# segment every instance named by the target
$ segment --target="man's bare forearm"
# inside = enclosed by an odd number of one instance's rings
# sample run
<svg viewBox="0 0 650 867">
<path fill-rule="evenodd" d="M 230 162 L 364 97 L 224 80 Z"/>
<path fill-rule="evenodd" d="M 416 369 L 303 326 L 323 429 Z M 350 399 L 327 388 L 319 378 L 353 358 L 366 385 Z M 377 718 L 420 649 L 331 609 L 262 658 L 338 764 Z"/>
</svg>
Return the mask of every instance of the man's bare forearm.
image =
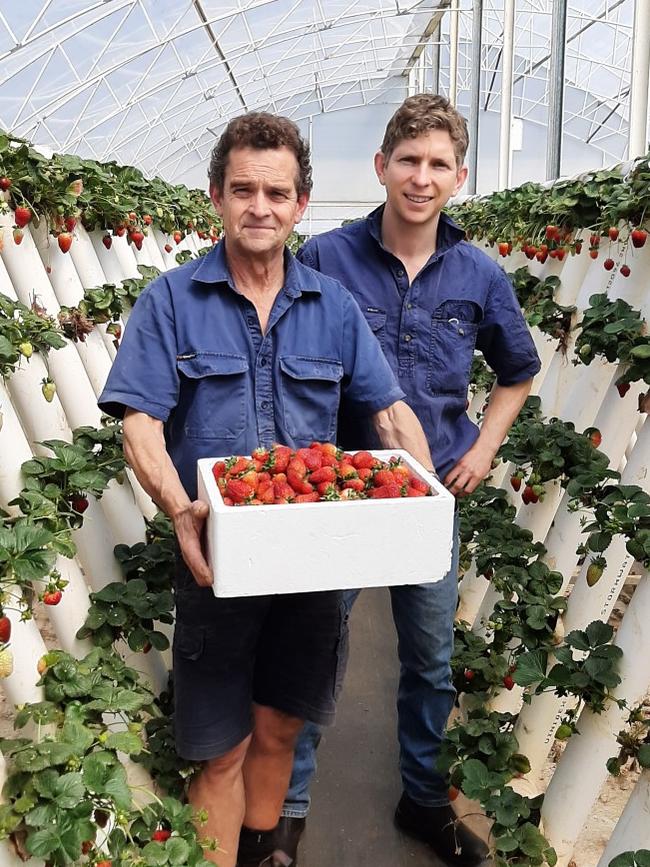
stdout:
<svg viewBox="0 0 650 867">
<path fill-rule="evenodd" d="M 421 425 L 412 409 L 403 401 L 398 401 L 386 409 L 381 411 L 373 416 L 373 423 L 382 445 L 385 449 L 398 448 L 406 450 L 428 470 L 435 471 L 428 443 Z"/>
<path fill-rule="evenodd" d="M 184 489 L 177 472 L 166 449 L 162 422 L 143 413 L 128 409 L 125 414 L 123 427 L 124 433 L 124 449 L 127 460 L 133 469 L 138 480 L 144 489 L 158 506 L 172 519 L 180 512 L 188 507 L 190 501 Z"/>
<path fill-rule="evenodd" d="M 489 450 L 494 456 L 505 439 L 510 428 L 520 411 L 531 389 L 532 378 L 510 386 L 501 386 L 495 384 L 490 394 L 488 406 L 482 423 L 478 442 L 482 448 Z"/>
</svg>

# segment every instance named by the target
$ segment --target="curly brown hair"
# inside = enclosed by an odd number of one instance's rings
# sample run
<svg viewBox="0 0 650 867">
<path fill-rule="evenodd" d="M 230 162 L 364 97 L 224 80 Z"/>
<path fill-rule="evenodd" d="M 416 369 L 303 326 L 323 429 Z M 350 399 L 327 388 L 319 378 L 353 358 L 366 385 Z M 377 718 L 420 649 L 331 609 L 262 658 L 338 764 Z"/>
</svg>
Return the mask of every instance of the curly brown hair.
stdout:
<svg viewBox="0 0 650 867">
<path fill-rule="evenodd" d="M 309 146 L 302 137 L 296 124 L 286 117 L 273 115 L 266 112 L 249 112 L 230 121 L 212 150 L 208 174 L 210 186 L 222 192 L 229 152 L 234 148 L 275 149 L 286 147 L 295 154 L 298 165 L 298 170 L 296 178 L 296 188 L 298 196 L 309 193 L 312 187 L 312 172 Z"/>
<path fill-rule="evenodd" d="M 391 118 L 386 128 L 381 150 L 387 162 L 397 144 L 405 139 L 414 138 L 435 129 L 447 130 L 452 140 L 458 168 L 462 166 L 469 144 L 467 125 L 465 119 L 446 98 L 433 94 L 420 93 L 407 98 Z"/>
</svg>

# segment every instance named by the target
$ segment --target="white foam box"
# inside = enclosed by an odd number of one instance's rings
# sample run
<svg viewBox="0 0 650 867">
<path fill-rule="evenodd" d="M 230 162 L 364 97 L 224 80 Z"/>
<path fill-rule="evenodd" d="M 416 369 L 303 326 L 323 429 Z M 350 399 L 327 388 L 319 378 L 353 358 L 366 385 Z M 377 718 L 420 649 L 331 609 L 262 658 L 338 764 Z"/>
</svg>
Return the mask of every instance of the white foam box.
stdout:
<svg viewBox="0 0 650 867">
<path fill-rule="evenodd" d="M 234 507 L 225 505 L 211 470 L 216 460 L 226 459 L 218 457 L 198 460 L 198 497 L 211 506 L 207 524 L 207 554 L 214 578 L 214 592 L 217 597 L 230 597 L 411 584 L 439 581 L 446 575 L 451 565 L 454 499 L 441 483 L 407 452 L 402 450 L 376 450 L 371 453 L 386 462 L 391 455 L 401 455 L 411 470 L 433 488 L 435 495 L 415 498 L 376 499 Z"/>
</svg>

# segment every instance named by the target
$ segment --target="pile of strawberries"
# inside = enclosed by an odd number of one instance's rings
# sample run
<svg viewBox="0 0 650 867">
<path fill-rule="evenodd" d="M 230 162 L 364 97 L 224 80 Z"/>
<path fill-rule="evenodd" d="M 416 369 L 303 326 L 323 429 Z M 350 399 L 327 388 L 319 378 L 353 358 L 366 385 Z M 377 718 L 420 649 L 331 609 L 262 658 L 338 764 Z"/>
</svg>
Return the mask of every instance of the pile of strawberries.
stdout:
<svg viewBox="0 0 650 867">
<path fill-rule="evenodd" d="M 367 451 L 360 451 L 353 454 L 342 451 L 335 444 L 313 442 L 310 447 L 294 450 L 287 446 L 275 445 L 269 449 L 258 448 L 254 450 L 251 457 L 236 456 L 216 462 L 213 467 L 213 473 L 225 504 L 230 506 L 299 503 L 356 499 L 418 497 L 432 495 L 433 491 L 427 483 L 414 475 L 400 457 L 393 457 L 387 462 L 381 461 Z"/>
</svg>

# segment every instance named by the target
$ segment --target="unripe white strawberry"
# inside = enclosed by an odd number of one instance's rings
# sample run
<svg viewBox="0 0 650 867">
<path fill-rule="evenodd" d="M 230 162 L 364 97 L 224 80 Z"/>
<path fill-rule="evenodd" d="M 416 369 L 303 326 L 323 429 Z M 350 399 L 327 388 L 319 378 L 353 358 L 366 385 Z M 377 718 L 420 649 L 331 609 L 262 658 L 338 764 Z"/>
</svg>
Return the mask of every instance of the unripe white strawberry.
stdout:
<svg viewBox="0 0 650 867">
<path fill-rule="evenodd" d="M 0 650 L 0 679 L 5 678 L 11 675 L 13 671 L 13 655 L 10 649 Z"/>
</svg>

